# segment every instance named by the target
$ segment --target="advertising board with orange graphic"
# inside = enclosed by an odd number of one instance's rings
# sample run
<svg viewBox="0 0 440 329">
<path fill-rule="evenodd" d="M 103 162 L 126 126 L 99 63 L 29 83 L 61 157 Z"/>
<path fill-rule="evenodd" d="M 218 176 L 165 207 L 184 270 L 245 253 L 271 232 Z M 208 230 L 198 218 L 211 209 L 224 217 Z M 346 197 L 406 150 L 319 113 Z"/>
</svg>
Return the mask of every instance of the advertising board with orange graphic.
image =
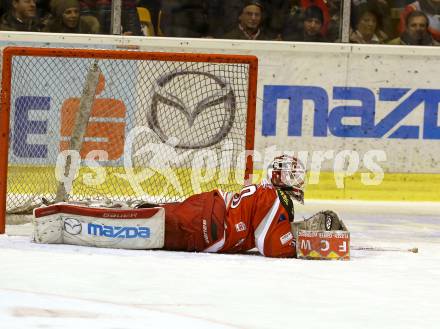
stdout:
<svg viewBox="0 0 440 329">
<path fill-rule="evenodd" d="M 38 83 L 33 83 L 32 88 L 12 100 L 13 108 L 11 122 L 11 151 L 9 155 L 9 164 L 31 164 L 50 165 L 59 152 L 69 148 L 71 134 L 74 128 L 84 83 L 84 78 L 88 69 L 86 65 L 78 66 L 75 71 L 67 71 L 62 67 L 62 63 L 54 63 L 55 69 L 48 75 L 37 74 L 39 69 L 37 66 L 29 65 L 23 77 L 30 76 L 38 76 Z M 136 109 L 135 101 L 137 77 L 136 64 L 128 62 L 120 62 L 118 69 L 133 77 L 122 85 L 114 83 L 112 79 L 115 73 L 103 62 L 101 66 L 102 71 L 96 91 L 90 118 L 85 133 L 85 138 L 80 153 L 83 160 L 91 150 L 102 150 L 108 153 L 107 164 L 119 166 L 123 159 L 124 140 L 127 133 L 137 122 L 127 120 L 131 113 L 135 113 Z M 60 143 L 53 143 L 59 139 Z"/>
<path fill-rule="evenodd" d="M 85 138 L 80 153 L 83 160 L 89 152 L 96 150 L 102 150 L 107 152 L 108 156 L 108 160 L 118 160 L 123 154 L 125 134 L 125 122 L 126 108 L 124 103 L 120 100 L 108 98 L 99 98 L 99 94 L 105 89 L 105 78 L 102 74 L 100 75 L 91 112 L 91 117 L 86 127 Z M 73 97 L 65 100 L 61 108 L 61 135 L 60 152 L 69 149 L 69 143 L 75 124 L 80 102 L 80 97 Z"/>
</svg>

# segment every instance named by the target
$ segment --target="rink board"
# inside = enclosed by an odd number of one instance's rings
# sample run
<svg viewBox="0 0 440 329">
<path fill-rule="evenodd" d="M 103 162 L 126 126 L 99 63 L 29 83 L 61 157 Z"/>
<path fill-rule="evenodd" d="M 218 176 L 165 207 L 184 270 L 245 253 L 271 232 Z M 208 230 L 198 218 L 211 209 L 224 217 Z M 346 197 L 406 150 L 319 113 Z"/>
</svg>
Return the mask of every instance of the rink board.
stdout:
<svg viewBox="0 0 440 329">
<path fill-rule="evenodd" d="M 343 178 L 343 186 L 338 186 L 340 182 L 338 177 L 332 172 L 319 172 L 318 181 L 310 182 L 310 172 L 305 191 L 306 199 L 335 199 L 409 201 L 435 201 L 440 200 L 440 189 L 434 189 L 430 190 L 430 186 L 440 186 L 440 176 L 427 174 L 398 174 L 386 173 L 380 185 L 373 185 L 369 186 L 362 183 L 362 172 Z M 140 183 L 144 193 L 137 194 L 128 180 L 122 177 L 127 171 L 122 167 L 105 167 L 105 179 L 102 184 L 90 185 L 84 180 L 86 177 L 97 178 L 96 173 L 93 169 L 82 168 L 73 185 L 73 195 L 80 192 L 89 198 L 103 197 L 107 196 L 113 198 L 118 195 L 121 200 L 136 199 L 145 199 L 149 196 L 157 197 L 157 187 L 151 185 L 148 179 Z M 166 176 L 157 174 L 153 179 L 156 183 L 160 177 L 164 188 L 161 192 L 178 199 L 200 192 L 206 186 L 217 186 L 225 191 L 239 191 L 242 185 L 242 180 L 236 179 L 241 177 L 242 171 L 232 171 L 228 173 L 227 182 L 221 171 L 217 170 L 210 173 L 197 171 L 192 172 L 189 168 L 182 168 L 172 172 L 171 177 L 176 177 L 181 184 L 183 194 L 177 192 Z M 40 166 L 36 167 L 26 166 L 14 166 L 10 168 L 11 182 L 8 189 L 14 194 L 28 196 L 34 194 L 44 195 L 48 196 L 56 192 L 57 182 L 55 175 L 55 166 Z M 252 183 L 258 183 L 266 174 L 260 170 L 255 170 Z M 410 190 L 402 189 L 402 180 L 411 186 Z M 188 177 L 192 177 L 194 184 L 188 185 Z M 26 185 L 20 183 L 20 178 L 27 181 Z M 203 178 L 200 173 L 208 177 L 212 177 L 212 179 Z"/>
<path fill-rule="evenodd" d="M 223 171 L 219 170 L 180 168 L 153 174 L 137 181 L 142 191 L 137 190 L 132 182 L 136 179 L 135 175 L 143 176 L 142 172 L 149 169 L 143 168 L 129 168 L 134 171 L 131 177 L 126 168 L 119 166 L 102 166 L 99 173 L 96 168 L 81 167 L 72 184 L 72 195 L 95 199 L 108 197 L 112 199 L 127 200 L 148 200 L 150 196 L 154 198 L 165 195 L 175 199 L 182 199 L 196 193 L 206 190 L 206 185 L 213 186 L 212 183 L 224 190 L 239 190 L 243 183 L 244 171 Z M 14 165 L 9 167 L 8 180 L 8 197 L 12 194 L 18 195 L 29 196 L 34 194 L 44 196 L 55 195 L 59 183 L 55 175 L 55 166 L 20 166 Z M 157 185 L 162 186 L 161 190 Z"/>
<path fill-rule="evenodd" d="M 309 184 L 306 191 L 307 198 L 394 200 L 419 200 L 440 201 L 438 186 L 440 179 L 440 122 L 439 118 L 440 88 L 440 56 L 438 49 L 429 47 L 415 47 L 267 42 L 257 42 L 217 40 L 149 38 L 124 38 L 109 36 L 89 37 L 44 34 L 32 35 L 20 33 L 7 33 L 0 45 L 15 44 L 62 46 L 115 48 L 134 47 L 142 50 L 159 51 L 249 54 L 259 56 L 258 100 L 255 139 L 255 150 L 259 152 L 254 167 L 258 169 L 265 168 L 269 154 L 284 152 L 293 153 L 299 152 L 308 153 L 308 169 L 316 153 L 332 153 L 322 163 L 319 184 Z M 371 171 L 365 160 L 366 154 L 373 149 L 384 153 L 386 159 L 376 162 L 384 173 L 383 179 L 379 185 L 365 185 L 361 178 L 362 173 Z M 345 176 L 342 188 L 336 184 L 333 172 L 337 156 L 346 151 L 357 153 L 356 172 Z M 348 165 L 354 159 L 347 157 L 345 161 Z"/>
</svg>

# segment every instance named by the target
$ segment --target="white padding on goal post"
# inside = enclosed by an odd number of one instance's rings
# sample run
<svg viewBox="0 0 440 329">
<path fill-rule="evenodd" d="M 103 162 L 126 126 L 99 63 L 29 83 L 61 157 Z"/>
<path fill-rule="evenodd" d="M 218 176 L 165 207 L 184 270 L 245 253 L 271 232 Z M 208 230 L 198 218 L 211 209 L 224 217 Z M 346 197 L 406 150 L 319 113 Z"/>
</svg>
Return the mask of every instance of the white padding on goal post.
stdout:
<svg viewBox="0 0 440 329">
<path fill-rule="evenodd" d="M 165 210 L 159 207 L 144 209 L 122 209 L 94 208 L 61 203 L 50 206 L 34 209 L 33 226 L 33 240 L 37 243 L 52 243 L 123 249 L 151 249 L 162 248 L 164 244 L 165 226 Z"/>
</svg>

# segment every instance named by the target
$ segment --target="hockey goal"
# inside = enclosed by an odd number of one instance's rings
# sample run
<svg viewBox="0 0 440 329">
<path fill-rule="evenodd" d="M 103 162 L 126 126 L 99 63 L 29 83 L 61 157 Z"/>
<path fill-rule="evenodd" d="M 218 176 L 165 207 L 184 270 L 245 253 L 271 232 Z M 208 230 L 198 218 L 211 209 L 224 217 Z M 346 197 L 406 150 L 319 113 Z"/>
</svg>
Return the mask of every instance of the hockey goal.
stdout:
<svg viewBox="0 0 440 329">
<path fill-rule="evenodd" d="M 0 143 L 2 158 L 0 166 L 0 233 L 4 233 L 7 215 L 27 213 L 44 202 L 73 201 L 86 202 L 92 200 L 133 202 L 137 201 L 162 202 L 178 201 L 192 194 L 217 188 L 233 189 L 242 184 L 252 171 L 252 161 L 248 154 L 253 149 L 254 141 L 257 68 L 257 58 L 253 56 L 179 53 L 159 53 L 133 51 L 7 47 L 2 50 L 2 92 L 0 118 Z"/>
</svg>

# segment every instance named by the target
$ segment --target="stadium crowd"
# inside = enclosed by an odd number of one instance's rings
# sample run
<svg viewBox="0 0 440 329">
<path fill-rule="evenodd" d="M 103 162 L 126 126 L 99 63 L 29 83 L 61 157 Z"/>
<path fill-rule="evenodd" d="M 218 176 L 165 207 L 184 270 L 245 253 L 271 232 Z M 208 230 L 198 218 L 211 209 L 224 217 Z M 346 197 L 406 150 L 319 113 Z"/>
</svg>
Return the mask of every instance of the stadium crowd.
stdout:
<svg viewBox="0 0 440 329">
<path fill-rule="evenodd" d="M 253 40 L 268 40 L 334 42 L 341 41 L 342 0 L 121 0 L 121 17 L 122 35 L 204 38 L 215 38 Z M 352 0 L 351 5 L 350 30 L 349 40 L 353 43 L 380 44 L 422 45 L 440 45 L 440 0 Z M 0 31 L 23 31 L 65 33 L 111 34 L 111 0 L 1 0 L 0 5 Z"/>
</svg>

